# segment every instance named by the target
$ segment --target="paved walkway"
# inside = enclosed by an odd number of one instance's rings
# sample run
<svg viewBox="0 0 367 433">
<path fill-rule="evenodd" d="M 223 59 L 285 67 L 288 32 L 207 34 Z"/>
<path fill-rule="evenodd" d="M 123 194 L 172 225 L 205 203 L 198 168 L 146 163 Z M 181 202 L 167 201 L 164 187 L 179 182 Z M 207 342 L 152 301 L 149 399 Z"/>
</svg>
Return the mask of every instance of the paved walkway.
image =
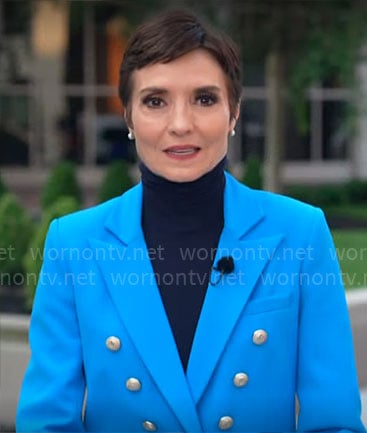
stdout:
<svg viewBox="0 0 367 433">
<path fill-rule="evenodd" d="M 362 406 L 362 419 L 364 423 L 366 428 L 367 428 L 367 388 L 361 390 Z"/>
<path fill-rule="evenodd" d="M 367 306 L 367 288 L 357 288 L 359 289 L 349 290 L 346 292 L 346 296 L 349 308 L 357 305 L 366 304 L 366 308 Z"/>
<path fill-rule="evenodd" d="M 347 299 L 349 308 L 352 309 L 359 306 L 365 305 L 367 310 L 367 288 L 365 289 L 359 289 L 347 292 Z M 362 408 L 362 420 L 367 428 L 367 387 L 363 387 L 361 390 Z"/>
</svg>

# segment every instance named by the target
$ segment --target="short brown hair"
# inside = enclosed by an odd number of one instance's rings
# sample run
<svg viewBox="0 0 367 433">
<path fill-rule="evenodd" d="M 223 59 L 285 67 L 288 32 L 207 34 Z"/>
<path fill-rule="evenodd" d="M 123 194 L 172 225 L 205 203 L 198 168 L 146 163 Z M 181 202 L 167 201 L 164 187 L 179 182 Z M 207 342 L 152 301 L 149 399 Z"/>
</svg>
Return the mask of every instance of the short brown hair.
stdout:
<svg viewBox="0 0 367 433">
<path fill-rule="evenodd" d="M 128 41 L 122 61 L 120 72 L 119 96 L 127 112 L 127 119 L 130 120 L 130 107 L 132 87 L 132 72 L 154 63 L 167 63 L 193 50 L 201 48 L 207 50 L 217 61 L 226 75 L 231 117 L 234 118 L 241 96 L 241 89 L 240 62 L 237 48 L 232 40 L 223 33 L 211 27 L 201 19 L 191 12 L 185 9 L 169 10 L 156 16 L 139 26 Z"/>
</svg>

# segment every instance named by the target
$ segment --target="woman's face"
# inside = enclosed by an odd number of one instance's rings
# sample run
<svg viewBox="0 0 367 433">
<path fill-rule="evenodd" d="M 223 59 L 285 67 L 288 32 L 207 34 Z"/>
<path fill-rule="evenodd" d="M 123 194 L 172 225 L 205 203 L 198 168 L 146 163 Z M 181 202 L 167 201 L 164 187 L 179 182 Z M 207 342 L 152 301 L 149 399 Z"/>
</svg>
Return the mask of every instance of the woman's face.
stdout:
<svg viewBox="0 0 367 433">
<path fill-rule="evenodd" d="M 217 61 L 206 50 L 197 49 L 170 62 L 149 65 L 139 70 L 134 71 L 132 79 L 131 117 L 130 128 L 135 135 L 137 152 L 144 164 L 153 172 L 171 181 L 180 182 L 194 181 L 215 167 L 226 154 L 228 135 L 234 127 L 236 119 L 230 120 L 230 110 L 225 75 Z"/>
</svg>

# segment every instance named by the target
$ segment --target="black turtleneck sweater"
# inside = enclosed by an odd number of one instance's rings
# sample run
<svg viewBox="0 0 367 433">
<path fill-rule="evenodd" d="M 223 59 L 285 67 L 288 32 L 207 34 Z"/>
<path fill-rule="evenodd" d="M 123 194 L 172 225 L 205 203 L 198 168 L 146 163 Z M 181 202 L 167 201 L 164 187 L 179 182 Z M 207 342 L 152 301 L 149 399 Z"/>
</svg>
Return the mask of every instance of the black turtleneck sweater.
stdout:
<svg viewBox="0 0 367 433">
<path fill-rule="evenodd" d="M 145 165 L 141 165 L 143 193 L 142 227 L 161 296 L 183 366 L 186 371 L 194 335 L 209 281 L 210 273 L 219 239 L 224 224 L 223 201 L 225 179 L 224 174 L 225 158 L 213 170 L 195 181 L 180 183 L 169 181 L 152 173 Z"/>
</svg>

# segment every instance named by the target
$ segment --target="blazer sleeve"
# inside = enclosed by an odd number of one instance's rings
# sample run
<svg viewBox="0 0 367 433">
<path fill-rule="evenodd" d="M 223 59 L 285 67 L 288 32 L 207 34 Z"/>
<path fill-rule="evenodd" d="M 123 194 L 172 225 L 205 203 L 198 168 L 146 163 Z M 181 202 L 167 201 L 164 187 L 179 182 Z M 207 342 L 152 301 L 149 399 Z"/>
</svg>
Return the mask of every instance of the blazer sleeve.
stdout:
<svg viewBox="0 0 367 433">
<path fill-rule="evenodd" d="M 64 431 L 73 432 L 83 431 L 82 413 L 85 385 L 82 363 L 81 345 L 74 301 L 73 287 L 67 277 L 67 264 L 62 260 L 61 249 L 58 232 L 58 220 L 54 220 L 50 227 L 44 250 L 44 259 L 38 283 L 32 312 L 29 337 L 31 352 L 31 358 L 23 382 L 19 399 L 16 418 L 16 429 L 20 432 L 60 432 Z"/>
<path fill-rule="evenodd" d="M 304 432 L 309 431 L 365 431 L 360 417 L 361 407 L 351 328 L 342 279 L 342 276 L 331 235 L 322 212 L 316 208 L 314 222 L 309 232 L 307 244 L 309 254 L 302 267 L 300 275 L 301 293 L 299 324 L 298 370 L 297 379 L 297 394 L 299 402 L 298 431 Z"/>
</svg>

